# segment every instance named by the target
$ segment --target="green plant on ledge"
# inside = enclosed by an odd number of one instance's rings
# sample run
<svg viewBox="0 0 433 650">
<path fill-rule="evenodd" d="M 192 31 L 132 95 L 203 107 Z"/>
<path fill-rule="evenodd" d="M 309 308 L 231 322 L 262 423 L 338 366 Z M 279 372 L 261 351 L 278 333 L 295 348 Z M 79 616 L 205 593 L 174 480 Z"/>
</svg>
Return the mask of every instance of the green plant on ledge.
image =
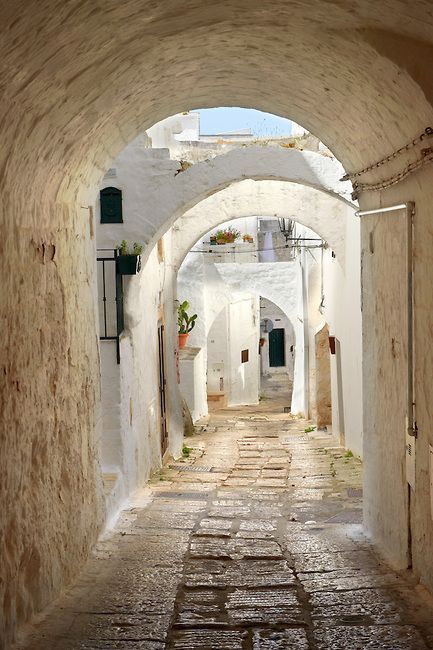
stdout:
<svg viewBox="0 0 433 650">
<path fill-rule="evenodd" d="M 216 234 L 216 239 L 217 243 L 232 243 L 237 240 L 240 236 L 241 232 L 231 226 L 224 229 L 218 230 Z"/>
<path fill-rule="evenodd" d="M 183 301 L 178 307 L 178 330 L 179 334 L 188 334 L 194 327 L 196 323 L 197 315 L 196 313 L 191 316 L 189 316 L 187 311 L 190 306 L 188 301 Z"/>
<path fill-rule="evenodd" d="M 130 247 L 125 239 L 121 242 L 117 247 L 118 251 L 121 256 L 128 255 L 133 255 L 137 256 L 142 254 L 143 249 L 143 245 L 135 241 Z"/>
</svg>

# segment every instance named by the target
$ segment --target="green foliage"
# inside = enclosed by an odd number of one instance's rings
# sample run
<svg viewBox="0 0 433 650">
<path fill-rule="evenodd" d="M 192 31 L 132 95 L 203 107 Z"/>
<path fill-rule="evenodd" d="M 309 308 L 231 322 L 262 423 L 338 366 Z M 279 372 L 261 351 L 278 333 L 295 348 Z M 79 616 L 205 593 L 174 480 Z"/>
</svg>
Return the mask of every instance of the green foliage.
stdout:
<svg viewBox="0 0 433 650">
<path fill-rule="evenodd" d="M 188 445 L 183 445 L 182 450 L 182 455 L 186 458 L 188 458 L 189 457 L 192 450 L 193 449 L 187 446 Z"/>
<path fill-rule="evenodd" d="M 241 235 L 240 231 L 231 226 L 224 229 L 218 230 L 215 236 L 217 240 L 223 240 L 227 243 L 231 243 L 237 240 Z"/>
<path fill-rule="evenodd" d="M 178 307 L 178 333 L 189 333 L 194 327 L 196 323 L 197 315 L 196 313 L 191 316 L 189 316 L 187 310 L 189 309 L 189 305 L 188 301 L 183 301 Z"/>
<path fill-rule="evenodd" d="M 353 452 L 351 450 L 347 450 L 344 455 L 345 455 L 346 458 L 353 458 L 354 456 Z"/>
<path fill-rule="evenodd" d="M 137 256 L 141 254 L 143 250 L 143 245 L 135 241 L 130 247 L 125 239 L 121 242 L 117 247 L 120 255 L 137 255 Z"/>
<path fill-rule="evenodd" d="M 309 426 L 304 429 L 304 432 L 307 433 L 315 431 L 316 427 L 314 426 Z"/>
</svg>

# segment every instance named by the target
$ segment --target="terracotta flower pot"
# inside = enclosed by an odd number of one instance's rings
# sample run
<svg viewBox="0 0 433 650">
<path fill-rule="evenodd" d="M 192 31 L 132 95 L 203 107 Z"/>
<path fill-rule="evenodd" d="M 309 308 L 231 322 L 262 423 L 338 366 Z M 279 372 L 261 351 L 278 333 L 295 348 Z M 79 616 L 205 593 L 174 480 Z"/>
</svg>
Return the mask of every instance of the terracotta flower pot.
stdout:
<svg viewBox="0 0 433 650">
<path fill-rule="evenodd" d="M 184 348 L 186 345 L 188 339 L 189 333 L 178 333 L 179 347 L 180 348 Z"/>
</svg>

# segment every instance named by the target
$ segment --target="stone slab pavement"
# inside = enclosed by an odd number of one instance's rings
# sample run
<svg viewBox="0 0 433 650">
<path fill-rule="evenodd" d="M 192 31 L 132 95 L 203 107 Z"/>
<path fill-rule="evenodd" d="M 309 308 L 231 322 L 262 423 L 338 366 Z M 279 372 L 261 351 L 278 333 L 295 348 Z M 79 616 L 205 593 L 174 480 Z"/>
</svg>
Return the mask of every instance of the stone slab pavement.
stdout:
<svg viewBox="0 0 433 650">
<path fill-rule="evenodd" d="M 408 573 L 395 573 L 375 553 L 362 529 L 362 462 L 348 455 L 328 432 L 304 432 L 307 424 L 263 403 L 257 407 L 226 409 L 213 413 L 207 422 L 197 427 L 198 434 L 186 440 L 190 455 L 165 467 L 122 514 L 114 530 L 100 541 L 75 584 L 38 620 L 20 647 L 29 650 L 246 650 L 321 649 L 338 650 L 401 650 L 433 648 L 433 610 L 431 597 Z"/>
</svg>

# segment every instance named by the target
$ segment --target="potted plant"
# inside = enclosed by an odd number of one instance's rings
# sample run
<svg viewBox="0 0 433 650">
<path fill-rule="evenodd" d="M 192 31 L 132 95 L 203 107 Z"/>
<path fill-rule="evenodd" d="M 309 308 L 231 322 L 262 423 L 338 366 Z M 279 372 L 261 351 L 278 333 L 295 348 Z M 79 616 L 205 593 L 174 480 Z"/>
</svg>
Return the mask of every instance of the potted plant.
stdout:
<svg viewBox="0 0 433 650">
<path fill-rule="evenodd" d="M 240 232 L 231 226 L 227 227 L 227 228 L 219 230 L 216 234 L 216 238 L 217 244 L 221 244 L 232 243 L 240 237 Z"/>
<path fill-rule="evenodd" d="M 224 230 L 218 230 L 215 236 L 216 239 L 216 243 L 219 245 L 225 244 L 226 243 L 225 234 Z"/>
<path fill-rule="evenodd" d="M 197 314 L 193 314 L 192 316 L 189 316 L 187 310 L 189 309 L 189 305 L 188 301 L 183 301 L 178 307 L 178 326 L 179 348 L 184 348 L 186 344 L 188 337 L 190 331 L 194 328 L 197 317 Z"/>
<path fill-rule="evenodd" d="M 136 242 L 133 243 L 132 248 L 128 246 L 126 240 L 122 240 L 121 244 L 116 248 L 118 249 L 117 266 L 118 270 L 121 275 L 136 275 L 141 269 L 141 254 L 144 246 Z"/>
<path fill-rule="evenodd" d="M 210 238 L 210 244 L 212 245 L 216 245 L 217 243 L 217 239 L 216 235 L 211 235 Z"/>
</svg>

